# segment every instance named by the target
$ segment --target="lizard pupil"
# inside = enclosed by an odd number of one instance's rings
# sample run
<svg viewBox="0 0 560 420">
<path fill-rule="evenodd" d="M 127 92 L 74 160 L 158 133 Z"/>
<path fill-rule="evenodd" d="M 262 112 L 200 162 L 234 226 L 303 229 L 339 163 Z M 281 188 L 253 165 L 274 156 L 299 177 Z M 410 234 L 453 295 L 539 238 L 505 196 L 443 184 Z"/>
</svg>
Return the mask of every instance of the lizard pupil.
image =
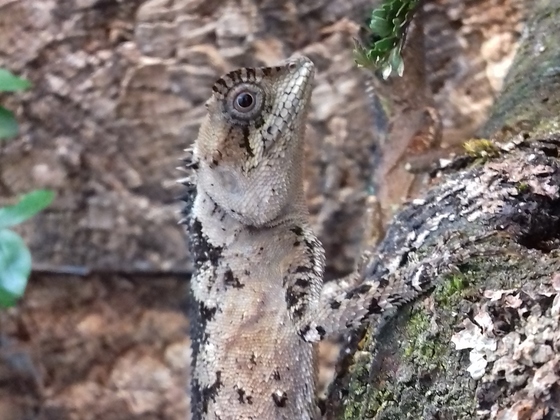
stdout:
<svg viewBox="0 0 560 420">
<path fill-rule="evenodd" d="M 240 111 L 248 111 L 252 109 L 254 105 L 255 101 L 253 97 L 254 96 L 249 93 L 245 92 L 241 92 L 235 99 L 235 104 L 236 108 Z"/>
</svg>

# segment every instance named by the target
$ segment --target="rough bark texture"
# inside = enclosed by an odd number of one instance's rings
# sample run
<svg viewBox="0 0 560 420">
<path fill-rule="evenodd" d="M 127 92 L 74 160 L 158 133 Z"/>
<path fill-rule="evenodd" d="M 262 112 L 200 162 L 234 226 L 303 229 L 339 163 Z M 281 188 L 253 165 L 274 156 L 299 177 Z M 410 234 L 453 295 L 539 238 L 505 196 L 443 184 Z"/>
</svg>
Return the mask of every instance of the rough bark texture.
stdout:
<svg viewBox="0 0 560 420">
<path fill-rule="evenodd" d="M 444 183 L 426 193 L 421 204 L 407 206 L 397 214 L 378 250 L 382 255 L 406 247 L 410 232 L 421 232 L 432 225 L 435 238 L 450 232 L 471 235 L 475 232 L 497 230 L 506 234 L 499 243 L 503 251 L 491 256 L 468 260 L 452 270 L 431 295 L 413 305 L 378 331 L 368 329 L 357 353 L 340 374 L 330 395 L 337 414 L 331 418 L 358 419 L 366 418 L 387 419 L 417 418 L 428 419 L 560 419 L 560 261 L 558 252 L 560 211 L 560 135 L 558 121 L 560 110 L 560 51 L 557 47 L 557 25 L 560 8 L 559 2 L 542 0 L 535 3 L 516 59 L 505 83 L 503 96 L 498 100 L 482 133 L 510 142 L 491 151 L 493 159 L 482 153 L 474 165 L 461 158 L 452 165 L 454 174 L 443 174 Z M 429 238 L 420 254 L 429 255 L 433 252 Z M 381 273 L 386 267 L 377 265 L 374 270 Z"/>
<path fill-rule="evenodd" d="M 451 268 L 434 292 L 402 312 L 378 331 L 366 331 L 361 347 L 340 376 L 331 394 L 331 402 L 343 398 L 333 418 L 356 419 L 370 418 L 385 419 L 420 418 L 424 419 L 521 418 L 528 413 L 535 419 L 560 418 L 559 392 L 560 370 L 560 260 L 558 256 L 560 209 L 560 133 L 545 133 L 541 141 L 531 138 L 516 146 L 509 142 L 506 147 L 515 149 L 511 152 L 501 151 L 500 157 L 447 176 L 445 182 L 425 195 L 421 201 L 398 212 L 378 250 L 381 255 L 394 255 L 396 251 L 410 248 L 410 233 L 431 231 L 416 252 L 429 257 L 439 251 L 434 246 L 438 238 L 450 233 L 472 235 L 495 230 L 503 232 L 503 238 L 485 241 L 483 250 L 493 249 L 492 254 L 466 260 Z M 376 263 L 371 275 L 379 275 L 390 269 L 386 264 Z"/>
<path fill-rule="evenodd" d="M 367 192 L 374 169 L 373 115 L 363 88 L 364 73 L 353 67 L 351 48 L 355 27 L 342 18 L 363 20 L 371 4 L 363 0 L 276 1 L 114 0 L 0 0 L 0 65 L 29 78 L 35 87 L 27 93 L 0 98 L 5 106 L 16 110 L 23 130 L 19 139 L 0 146 L 0 201 L 41 186 L 55 189 L 58 197 L 51 208 L 20 228 L 31 247 L 37 270 L 30 283 L 28 294 L 17 308 L 0 314 L 0 411 L 3 420 L 42 419 L 186 419 L 188 402 L 185 390 L 189 352 L 185 331 L 188 322 L 179 308 L 190 269 L 182 230 L 176 226 L 175 180 L 182 151 L 194 138 L 213 79 L 235 66 L 272 64 L 297 50 L 309 55 L 319 67 L 307 140 L 307 192 L 316 230 L 327 249 L 329 279 L 350 272 L 359 253 Z M 443 122 L 443 141 L 449 143 L 469 137 L 482 122 L 512 58 L 520 29 L 522 2 L 517 0 L 439 0 L 426 3 L 427 80 Z"/>
</svg>

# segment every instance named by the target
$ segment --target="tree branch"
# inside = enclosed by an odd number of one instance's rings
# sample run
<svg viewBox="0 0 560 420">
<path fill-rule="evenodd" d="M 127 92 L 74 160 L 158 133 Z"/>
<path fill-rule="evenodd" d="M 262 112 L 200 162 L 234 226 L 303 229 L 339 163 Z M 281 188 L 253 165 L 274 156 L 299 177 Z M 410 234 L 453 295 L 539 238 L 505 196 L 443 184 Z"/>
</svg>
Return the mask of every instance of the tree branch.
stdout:
<svg viewBox="0 0 560 420">
<path fill-rule="evenodd" d="M 442 180 L 422 198 L 404 207 L 393 219 L 370 267 L 370 276 L 377 278 L 385 272 L 420 263 L 429 266 L 443 250 L 436 245 L 446 236 L 468 237 L 501 230 L 502 235 L 463 247 L 432 294 L 410 306 L 380 328 L 371 327 L 358 336 L 361 348 L 342 363 L 330 394 L 329 418 L 352 419 L 374 418 L 385 419 L 419 418 L 424 419 L 516 418 L 522 413 L 531 413 L 532 418 L 552 418 L 560 413 L 558 402 L 560 323 L 560 281 L 556 274 L 560 268 L 557 249 L 560 242 L 560 165 L 560 135 L 557 131 L 560 112 L 560 51 L 554 27 L 560 13 L 560 6 L 556 1 L 537 1 L 514 64 L 505 82 L 503 93 L 481 133 L 503 141 L 495 144 L 495 157 L 490 158 L 487 153 L 459 158 L 433 176 Z M 502 248 L 491 256 L 475 256 Z M 396 269 L 395 256 L 402 256 Z"/>
</svg>

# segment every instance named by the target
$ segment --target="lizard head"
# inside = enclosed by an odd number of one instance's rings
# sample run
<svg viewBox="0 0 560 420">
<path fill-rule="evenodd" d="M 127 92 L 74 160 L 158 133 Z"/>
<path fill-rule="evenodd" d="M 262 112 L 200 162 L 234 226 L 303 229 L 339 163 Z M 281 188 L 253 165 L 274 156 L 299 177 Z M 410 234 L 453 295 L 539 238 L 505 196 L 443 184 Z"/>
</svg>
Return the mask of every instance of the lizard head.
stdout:
<svg viewBox="0 0 560 420">
<path fill-rule="evenodd" d="M 207 114 L 201 126 L 193 150 L 193 157 L 197 167 L 197 188 L 202 188 L 213 201 L 234 218 L 247 225 L 256 227 L 274 223 L 278 219 L 289 215 L 294 206 L 299 208 L 303 205 L 303 184 L 302 175 L 304 131 L 314 72 L 314 64 L 307 57 L 296 57 L 276 67 L 244 68 L 230 72 L 215 82 L 212 95 L 206 104 Z"/>
</svg>

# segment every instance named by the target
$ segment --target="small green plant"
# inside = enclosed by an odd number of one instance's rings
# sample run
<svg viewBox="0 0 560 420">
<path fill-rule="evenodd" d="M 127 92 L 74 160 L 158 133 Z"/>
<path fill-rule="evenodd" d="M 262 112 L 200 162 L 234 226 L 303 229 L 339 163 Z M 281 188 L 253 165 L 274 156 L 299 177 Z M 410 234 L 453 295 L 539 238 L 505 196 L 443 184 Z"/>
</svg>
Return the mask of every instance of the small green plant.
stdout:
<svg viewBox="0 0 560 420">
<path fill-rule="evenodd" d="M 54 197 L 54 192 L 46 190 L 37 190 L 22 196 L 18 202 L 14 205 L 0 208 L 0 308 L 12 307 L 24 293 L 31 270 L 31 256 L 29 250 L 20 236 L 9 228 L 19 224 L 30 218 L 50 204 Z"/>
<path fill-rule="evenodd" d="M 475 158 L 495 157 L 499 155 L 499 149 L 493 141 L 486 139 L 471 139 L 463 142 L 463 147 L 467 154 Z"/>
<path fill-rule="evenodd" d="M 54 192 L 46 190 L 37 190 L 21 196 L 16 204 L 0 208 L 0 308 L 6 308 L 14 305 L 24 293 L 31 270 L 31 257 L 30 252 L 23 240 L 17 233 L 8 229 L 25 221 L 49 205 L 54 197 Z M 6 70 L 0 68 L 0 92 L 13 92 L 25 90 L 30 87 L 30 83 L 26 80 L 18 77 Z M 12 112 L 0 105 L 0 142 L 16 136 L 18 132 L 18 125 Z"/>
<path fill-rule="evenodd" d="M 406 37 L 407 29 L 416 9 L 420 5 L 420 0 L 385 0 L 379 8 L 373 10 L 368 22 L 369 35 L 365 45 L 356 42 L 354 53 L 357 66 L 373 68 L 381 71 L 382 77 L 386 80 L 394 71 L 401 77 L 404 71 L 404 64 L 401 53 Z"/>
<path fill-rule="evenodd" d="M 7 70 L 0 68 L 0 92 L 14 92 L 26 90 L 31 86 L 30 82 L 25 79 L 17 77 Z M 0 106 L 0 141 L 2 141 L 14 137 L 18 134 L 18 125 L 13 113 L 2 106 Z"/>
</svg>

